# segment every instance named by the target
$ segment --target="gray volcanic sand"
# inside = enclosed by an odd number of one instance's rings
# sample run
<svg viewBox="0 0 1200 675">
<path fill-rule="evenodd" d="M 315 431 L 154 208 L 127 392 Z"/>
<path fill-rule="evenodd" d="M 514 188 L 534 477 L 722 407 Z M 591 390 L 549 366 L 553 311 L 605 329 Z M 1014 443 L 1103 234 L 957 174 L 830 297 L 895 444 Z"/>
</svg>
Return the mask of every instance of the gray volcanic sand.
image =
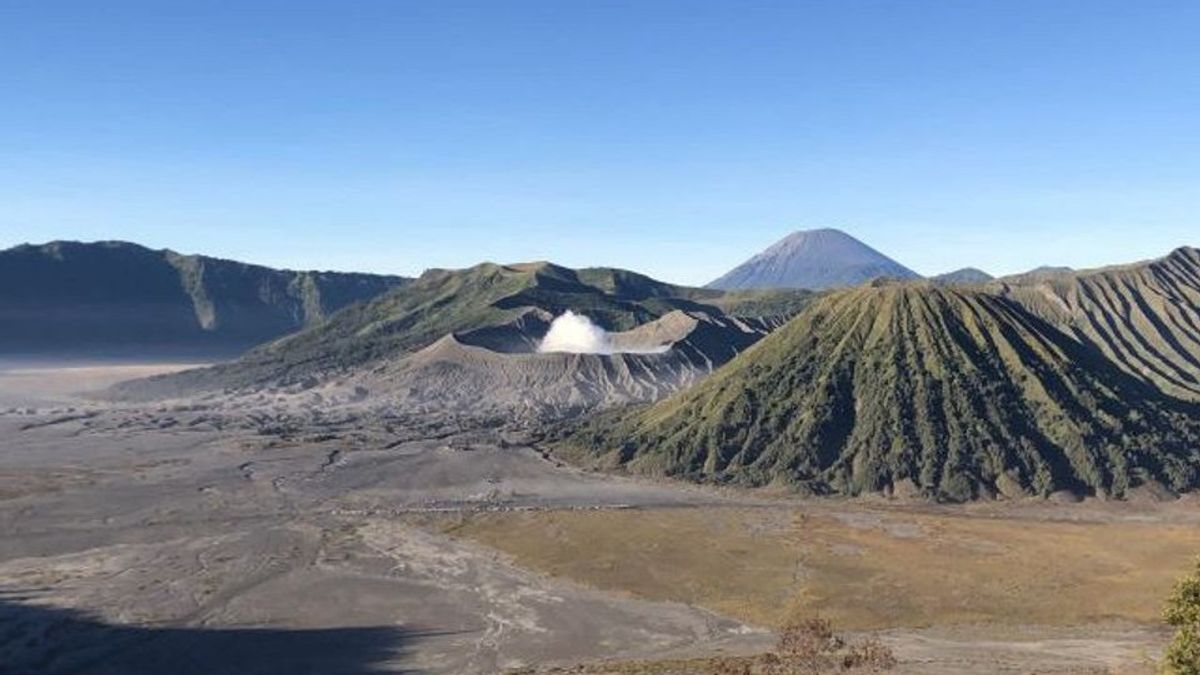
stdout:
<svg viewBox="0 0 1200 675">
<path fill-rule="evenodd" d="M 76 401 L 78 395 L 100 390 L 120 381 L 174 372 L 195 367 L 202 364 L 186 363 L 91 363 L 85 361 L 67 365 L 52 364 L 40 361 L 21 361 L 0 359 L 0 408 L 14 406 L 43 405 Z"/>
<path fill-rule="evenodd" d="M 682 505 L 711 499 L 700 493 L 602 478 L 557 466 L 530 449 L 441 440 L 402 442 L 384 450 L 344 438 L 282 441 L 235 411 L 215 415 L 199 405 L 146 410 L 75 402 L 38 392 L 41 407 L 9 410 L 0 415 L 0 596 L 0 662 L 11 672 L 380 672 L 486 673 L 525 663 L 762 647 L 770 634 L 689 606 L 644 601 L 594 591 L 518 569 L 493 551 L 423 531 L 405 523 L 410 514 L 500 508 L 621 508 L 633 505 Z M 255 650 L 255 640 L 274 647 Z"/>
<path fill-rule="evenodd" d="M 363 673 L 384 672 L 491 673 L 520 665 L 756 652 L 772 645 L 772 633 L 693 607 L 597 591 L 521 569 L 494 550 L 420 528 L 428 514 L 524 509 L 718 508 L 771 502 L 757 497 L 598 475 L 559 465 L 520 442 L 520 434 L 499 428 L 481 431 L 456 419 L 382 418 L 350 406 L 329 411 L 264 394 L 256 408 L 243 399 L 126 406 L 74 398 L 70 393 L 129 376 L 132 368 L 0 373 L 0 475 L 0 673 Z M 996 634 L 990 627 L 888 631 L 883 637 L 905 661 L 900 672 L 1134 672 L 1163 635 L 1147 627 L 1117 625 Z"/>
</svg>

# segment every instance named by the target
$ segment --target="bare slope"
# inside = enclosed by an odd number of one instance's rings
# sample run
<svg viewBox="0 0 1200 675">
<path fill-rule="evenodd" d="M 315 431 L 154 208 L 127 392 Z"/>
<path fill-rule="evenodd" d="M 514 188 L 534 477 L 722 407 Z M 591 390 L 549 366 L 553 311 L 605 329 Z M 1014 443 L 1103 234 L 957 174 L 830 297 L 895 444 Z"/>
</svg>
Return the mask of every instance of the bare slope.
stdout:
<svg viewBox="0 0 1200 675">
<path fill-rule="evenodd" d="M 1131 265 L 1072 273 L 1002 279 L 993 286 L 994 290 L 1020 303 L 1030 311 L 1086 343 L 1095 347 L 1128 372 L 1156 385 L 1172 395 L 1200 401 L 1200 250 L 1184 246 L 1162 259 Z"/>
<path fill-rule="evenodd" d="M 835 229 L 815 229 L 791 234 L 709 284 L 708 288 L 731 289 L 764 288 L 802 288 L 816 290 L 855 285 L 878 278 L 915 279 L 919 275 L 847 234 Z"/>
<path fill-rule="evenodd" d="M 1010 300 L 987 293 L 919 283 L 862 287 L 823 298 L 698 386 L 649 408 L 591 423 L 566 442 L 568 448 L 642 471 L 754 485 L 782 482 L 819 493 L 857 494 L 909 486 L 931 497 L 961 500 L 992 494 L 1048 494 L 1059 490 L 1120 495 L 1133 486 L 1152 480 L 1178 490 L 1195 487 L 1200 477 L 1200 409 L 1167 397 Z"/>
<path fill-rule="evenodd" d="M 614 354 L 537 353 L 524 330 L 539 318 L 530 314 L 505 329 L 490 328 L 449 335 L 415 354 L 355 376 L 336 386 L 348 392 L 351 388 L 376 395 L 375 401 L 387 401 L 394 409 L 486 415 L 516 415 L 541 419 L 556 419 L 616 404 L 654 401 L 692 385 L 763 337 L 777 325 L 772 320 L 736 318 L 674 311 L 661 318 L 628 331 L 611 334 Z M 322 394 L 336 401 L 339 395 L 336 391 Z"/>
</svg>

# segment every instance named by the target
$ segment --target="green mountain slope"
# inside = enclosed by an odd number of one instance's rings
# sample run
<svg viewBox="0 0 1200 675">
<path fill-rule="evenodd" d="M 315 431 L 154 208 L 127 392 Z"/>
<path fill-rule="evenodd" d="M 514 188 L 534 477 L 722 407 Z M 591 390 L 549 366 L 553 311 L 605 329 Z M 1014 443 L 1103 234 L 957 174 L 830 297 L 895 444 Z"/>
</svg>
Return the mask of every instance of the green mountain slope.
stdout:
<svg viewBox="0 0 1200 675">
<path fill-rule="evenodd" d="M 692 389 L 650 407 L 601 417 L 587 424 L 562 443 L 562 451 L 645 472 L 748 485 L 789 484 L 817 493 L 859 494 L 911 485 L 927 496 L 960 501 L 990 494 L 1047 494 L 1060 490 L 1117 494 L 1150 479 L 1179 490 L 1194 487 L 1200 478 L 1200 408 L 1164 395 L 1008 299 L 971 289 L 919 284 L 878 284 L 840 292 L 823 298 Z"/>
<path fill-rule="evenodd" d="M 1174 396 L 1200 401 L 1200 250 L 1184 247 L 1161 259 L 1131 265 L 1036 278 L 1004 279 L 992 289 L 1020 303 L 1030 311 L 1100 351 L 1128 372 L 1154 384 Z"/>
<path fill-rule="evenodd" d="M 486 263 L 462 270 L 430 270 L 409 285 L 363 304 L 351 306 L 322 324 L 251 351 L 236 362 L 157 379 L 162 385 L 180 392 L 299 382 L 365 368 L 379 361 L 407 356 L 450 334 L 472 332 L 493 344 L 506 341 L 528 345 L 529 339 L 516 339 L 509 333 L 531 333 L 535 339 L 553 317 L 569 309 L 584 314 L 608 331 L 626 331 L 676 310 L 703 312 L 720 315 L 751 307 L 764 315 L 793 314 L 812 294 L 800 291 L 737 293 L 674 286 L 626 271 L 599 268 L 577 271 L 544 262 L 510 265 Z"/>
<path fill-rule="evenodd" d="M 0 251 L 0 353 L 143 353 L 157 350 L 232 353 L 318 323 L 337 310 L 404 284 L 406 279 L 376 275 L 287 271 L 202 256 L 183 255 L 167 250 L 159 251 L 124 242 L 56 242 L 40 246 L 26 245 Z"/>
</svg>

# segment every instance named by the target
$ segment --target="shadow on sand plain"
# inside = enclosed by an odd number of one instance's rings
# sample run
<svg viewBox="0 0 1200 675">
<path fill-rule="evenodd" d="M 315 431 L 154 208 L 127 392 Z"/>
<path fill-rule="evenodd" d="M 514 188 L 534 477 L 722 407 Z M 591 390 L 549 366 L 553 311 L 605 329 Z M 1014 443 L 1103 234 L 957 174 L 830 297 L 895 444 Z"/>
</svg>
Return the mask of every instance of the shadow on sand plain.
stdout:
<svg viewBox="0 0 1200 675">
<path fill-rule="evenodd" d="M 379 673 L 418 673 L 402 665 L 413 641 L 435 634 L 395 626 L 316 629 L 201 627 L 145 625 L 121 625 L 102 621 L 82 611 L 35 604 L 36 594 L 0 592 L 0 675 L 125 675 L 160 673 L 175 675 L 318 675 L 371 675 Z"/>
</svg>

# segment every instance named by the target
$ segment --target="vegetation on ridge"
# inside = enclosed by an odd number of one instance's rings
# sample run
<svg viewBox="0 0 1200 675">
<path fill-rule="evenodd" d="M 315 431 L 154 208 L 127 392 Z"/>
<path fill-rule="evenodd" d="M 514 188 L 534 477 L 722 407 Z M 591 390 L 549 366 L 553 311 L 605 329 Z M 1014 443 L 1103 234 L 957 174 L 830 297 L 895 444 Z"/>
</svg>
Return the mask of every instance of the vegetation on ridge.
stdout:
<svg viewBox="0 0 1200 675">
<path fill-rule="evenodd" d="M 577 271 L 544 262 L 509 265 L 486 263 L 462 270 L 429 270 L 408 286 L 347 308 L 322 324 L 255 349 L 236 362 L 155 379 L 156 383 L 183 391 L 252 386 L 263 383 L 289 383 L 370 366 L 380 360 L 405 356 L 429 345 L 448 334 L 504 325 L 521 320 L 532 312 L 547 320 L 569 309 L 584 314 L 603 328 L 615 331 L 627 330 L 678 309 L 714 313 L 792 314 L 806 303 L 812 294 L 798 291 L 742 292 L 735 293 L 670 285 L 635 273 L 607 268 L 593 268 Z M 146 383 L 136 383 L 124 389 L 146 389 Z"/>
<path fill-rule="evenodd" d="M 1095 349 L 1072 338 L 1010 300 L 981 291 L 931 285 L 891 283 L 862 287 L 826 296 L 693 389 L 650 407 L 601 417 L 585 425 L 562 444 L 563 452 L 598 457 L 603 464 L 694 479 L 747 485 L 786 484 L 819 494 L 856 494 L 910 487 L 931 498 L 966 500 L 992 494 L 1049 494 L 1058 490 L 1117 495 L 1148 481 L 1181 491 L 1195 486 L 1200 478 L 1200 413 L 1195 406 L 1169 397 L 1118 368 Z"/>
</svg>

